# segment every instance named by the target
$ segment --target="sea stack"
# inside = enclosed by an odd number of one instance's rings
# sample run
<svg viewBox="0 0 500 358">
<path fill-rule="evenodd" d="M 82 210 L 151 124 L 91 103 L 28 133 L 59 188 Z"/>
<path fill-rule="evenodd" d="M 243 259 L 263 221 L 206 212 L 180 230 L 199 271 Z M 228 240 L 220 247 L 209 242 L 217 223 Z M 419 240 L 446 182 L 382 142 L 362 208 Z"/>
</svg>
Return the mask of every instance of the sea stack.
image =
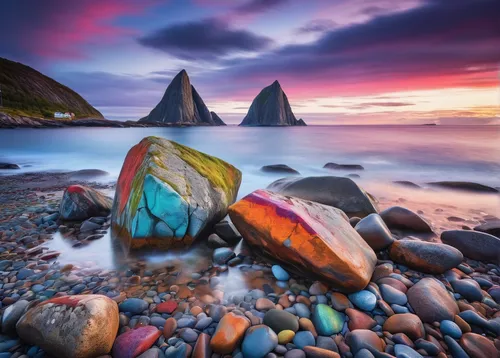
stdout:
<svg viewBox="0 0 500 358">
<path fill-rule="evenodd" d="M 219 117 L 215 119 L 196 90 L 191 84 L 187 72 L 182 69 L 174 78 L 167 88 L 163 97 L 156 107 L 151 111 L 149 115 L 139 120 L 139 122 L 157 122 L 175 125 L 208 125 L 212 126 L 221 125 L 225 125 Z"/>
<path fill-rule="evenodd" d="M 241 123 L 240 126 L 304 126 L 307 124 L 301 119 L 297 120 L 293 113 L 287 97 L 277 80 L 269 86 L 264 88 L 253 101 L 246 116 Z"/>
</svg>

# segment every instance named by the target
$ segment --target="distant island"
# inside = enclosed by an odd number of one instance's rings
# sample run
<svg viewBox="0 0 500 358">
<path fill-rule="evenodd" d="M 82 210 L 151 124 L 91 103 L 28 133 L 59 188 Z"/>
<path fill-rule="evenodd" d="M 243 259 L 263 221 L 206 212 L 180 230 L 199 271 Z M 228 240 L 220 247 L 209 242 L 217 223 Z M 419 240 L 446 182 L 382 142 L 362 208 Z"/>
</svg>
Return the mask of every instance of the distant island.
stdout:
<svg viewBox="0 0 500 358">
<path fill-rule="evenodd" d="M 203 125 L 216 126 L 225 125 L 221 118 L 214 112 L 210 112 L 201 97 L 196 90 L 194 86 L 191 85 L 189 77 L 185 70 L 181 70 L 173 79 L 167 88 L 163 97 L 156 107 L 151 111 L 149 115 L 139 120 L 139 123 L 146 123 L 155 122 L 171 124 Z"/>
<path fill-rule="evenodd" d="M 306 123 L 301 119 L 297 120 L 293 113 L 287 97 L 278 81 L 276 79 L 271 85 L 264 88 L 253 101 L 246 116 L 241 123 L 240 126 L 306 126 Z"/>
</svg>

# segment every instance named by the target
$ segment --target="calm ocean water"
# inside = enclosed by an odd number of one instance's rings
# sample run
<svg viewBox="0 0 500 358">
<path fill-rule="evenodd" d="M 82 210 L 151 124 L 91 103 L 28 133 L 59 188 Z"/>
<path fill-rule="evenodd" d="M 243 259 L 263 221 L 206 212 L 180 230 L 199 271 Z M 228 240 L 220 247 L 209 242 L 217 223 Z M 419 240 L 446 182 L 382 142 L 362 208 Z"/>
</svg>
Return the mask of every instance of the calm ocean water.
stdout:
<svg viewBox="0 0 500 358">
<path fill-rule="evenodd" d="M 362 164 L 366 170 L 361 173 L 362 180 L 378 181 L 409 180 L 418 183 L 441 180 L 468 180 L 494 186 L 500 186 L 500 127 L 488 126 L 316 126 L 288 128 L 243 128 L 235 126 L 223 127 L 173 128 L 128 128 L 124 129 L 102 128 L 34 129 L 0 130 L 0 161 L 10 161 L 22 165 L 22 171 L 69 170 L 92 168 L 105 170 L 111 173 L 111 180 L 117 177 L 127 151 L 145 136 L 154 135 L 170 139 L 223 159 L 238 167 L 244 174 L 240 194 L 244 195 L 252 190 L 269 184 L 276 176 L 260 173 L 259 169 L 262 165 L 283 163 L 297 169 L 304 175 L 323 175 L 333 173 L 321 167 L 328 162 Z M 350 171 L 334 173 L 345 175 Z"/>
</svg>

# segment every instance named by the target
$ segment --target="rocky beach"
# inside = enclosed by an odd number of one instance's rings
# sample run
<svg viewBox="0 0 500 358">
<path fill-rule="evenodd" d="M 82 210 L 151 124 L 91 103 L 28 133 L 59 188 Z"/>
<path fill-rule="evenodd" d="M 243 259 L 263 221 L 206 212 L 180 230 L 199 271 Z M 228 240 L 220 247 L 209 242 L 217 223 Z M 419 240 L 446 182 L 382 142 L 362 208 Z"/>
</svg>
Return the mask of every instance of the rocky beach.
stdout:
<svg viewBox="0 0 500 358">
<path fill-rule="evenodd" d="M 500 353 L 500 223 L 497 215 L 471 203 L 462 207 L 429 202 L 418 197 L 428 189 L 420 188 L 376 197 L 333 168 L 330 177 L 299 177 L 290 167 L 270 164 L 265 170 L 279 169 L 281 175 L 291 175 L 258 190 L 236 198 L 241 178 L 238 169 L 218 159 L 169 141 L 148 137 L 129 151 L 117 182 L 100 180 L 107 173 L 97 170 L 57 172 L 14 173 L 0 177 L 0 222 L 1 326 L 0 357 L 290 357 L 498 357 Z M 108 239 L 114 262 L 101 262 L 86 251 Z M 54 250 L 55 240 L 65 241 L 62 250 Z M 457 188 L 471 190 L 470 184 Z M 406 190 L 409 183 L 397 184 Z"/>
</svg>

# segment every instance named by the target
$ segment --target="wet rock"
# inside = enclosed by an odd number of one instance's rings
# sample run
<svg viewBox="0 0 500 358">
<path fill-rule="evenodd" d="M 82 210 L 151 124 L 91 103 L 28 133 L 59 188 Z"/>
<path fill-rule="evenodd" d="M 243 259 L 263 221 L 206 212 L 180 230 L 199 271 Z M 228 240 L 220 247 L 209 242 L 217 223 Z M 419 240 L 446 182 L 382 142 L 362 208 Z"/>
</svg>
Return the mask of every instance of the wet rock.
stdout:
<svg viewBox="0 0 500 358">
<path fill-rule="evenodd" d="M 461 346 L 467 353 L 471 358 L 495 357 L 499 357 L 499 352 L 495 346 L 492 341 L 485 337 L 478 334 L 472 333 L 466 333 L 461 337 L 459 342 Z"/>
<path fill-rule="evenodd" d="M 120 312 L 129 312 L 133 314 L 139 314 L 148 309 L 149 304 L 145 301 L 141 299 L 137 298 L 128 298 L 119 305 L 119 308 Z"/>
<path fill-rule="evenodd" d="M 318 304 L 315 308 L 313 312 L 312 319 L 314 326 L 319 335 L 328 336 L 339 333 L 342 329 L 345 319 L 345 315 L 341 313 L 336 311 L 327 305 L 325 304 Z"/>
<path fill-rule="evenodd" d="M 89 187 L 78 185 L 71 185 L 64 192 L 60 205 L 59 211 L 60 219 L 65 220 L 84 220 L 96 216 L 105 216 L 109 215 L 112 205 L 112 200 L 99 192 Z"/>
<path fill-rule="evenodd" d="M 377 299 L 375 295 L 371 292 L 366 290 L 364 290 L 351 294 L 349 294 L 349 300 L 357 307 L 365 311 L 371 311 L 375 308 Z"/>
<path fill-rule="evenodd" d="M 460 279 L 462 280 L 457 280 L 450 282 L 454 290 L 465 298 L 470 302 L 477 301 L 481 302 L 483 298 L 482 292 L 481 288 L 477 282 L 471 279 Z"/>
<path fill-rule="evenodd" d="M 372 274 L 376 261 L 376 257 L 374 252 L 349 224 L 344 214 L 338 209 L 292 197 L 287 197 L 264 190 L 257 190 L 230 207 L 229 212 L 231 219 L 247 242 L 260 253 L 279 261 L 283 264 L 299 269 L 311 276 L 321 277 L 324 282 L 329 282 L 346 291 L 356 291 L 366 286 Z"/>
<path fill-rule="evenodd" d="M 2 333 L 10 335 L 16 333 L 16 325 L 19 320 L 24 313 L 28 306 L 29 302 L 25 300 L 19 300 L 5 309 L 2 316 L 1 325 Z"/>
<path fill-rule="evenodd" d="M 0 162 L 0 169 L 5 170 L 13 170 L 20 169 L 19 165 L 12 163 L 10 163 Z"/>
<path fill-rule="evenodd" d="M 272 268 L 272 272 L 276 279 L 280 281 L 288 281 L 290 277 L 290 276 L 281 266 L 277 265 L 273 265 Z"/>
<path fill-rule="evenodd" d="M 355 354 L 361 350 L 366 349 L 375 354 L 379 352 L 383 352 L 385 348 L 385 344 L 383 340 L 374 332 L 369 330 L 360 329 L 347 333 L 346 337 L 346 341 L 350 348 L 351 348 L 351 352 Z"/>
<path fill-rule="evenodd" d="M 216 264 L 221 265 L 225 264 L 225 263 L 236 256 L 234 252 L 229 248 L 225 247 L 220 247 L 222 248 L 215 249 L 213 253 L 213 260 Z"/>
<path fill-rule="evenodd" d="M 385 322 L 383 326 L 383 330 L 389 332 L 393 334 L 398 333 L 404 333 L 409 337 L 414 340 L 424 337 L 425 333 L 423 324 L 419 317 L 413 314 L 409 313 L 402 314 L 397 314 L 389 317 Z"/>
<path fill-rule="evenodd" d="M 161 332 L 156 327 L 150 326 L 146 326 L 128 331 L 118 336 L 115 341 L 113 346 L 112 353 L 113 357 L 128 358 L 135 358 L 148 350 L 160 336 Z"/>
<path fill-rule="evenodd" d="M 441 241 L 458 249 L 466 257 L 476 260 L 489 262 L 499 264 L 500 262 L 500 238 L 482 232 L 467 230 L 448 230 L 441 233 Z"/>
<path fill-rule="evenodd" d="M 48 353 L 57 357 L 89 358 L 106 354 L 110 351 L 118 331 L 119 323 L 119 316 L 117 304 L 106 296 L 98 295 L 78 295 L 76 296 L 66 296 L 50 299 L 28 310 L 17 323 L 17 332 L 20 338 L 32 345 L 36 345 L 42 348 Z"/>
<path fill-rule="evenodd" d="M 373 250 L 378 251 L 383 250 L 394 242 L 394 240 L 391 233 L 380 216 L 377 214 L 371 214 L 360 220 L 356 225 L 355 229 L 360 235 L 368 244 Z"/>
<path fill-rule="evenodd" d="M 234 202 L 241 180 L 241 172 L 226 162 L 177 143 L 157 137 L 146 137 L 129 151 L 118 179 L 112 213 L 112 224 L 115 236 L 120 237 L 127 249 L 152 248 L 166 249 L 190 246 L 194 240 L 202 231 L 218 222 L 226 215 L 228 206 Z"/>
<path fill-rule="evenodd" d="M 270 309 L 265 315 L 263 319 L 263 324 L 267 325 L 277 333 L 279 333 L 284 330 L 290 330 L 294 332 L 297 332 L 299 328 L 298 320 L 296 316 L 286 311 L 274 309 Z"/>
<path fill-rule="evenodd" d="M 379 214 L 385 223 L 389 228 L 400 229 L 419 232 L 423 232 L 432 233 L 432 229 L 428 223 L 422 218 L 417 214 L 408 209 L 398 206 L 390 207 Z"/>
<path fill-rule="evenodd" d="M 390 257 L 394 262 L 399 263 L 421 272 L 436 274 L 441 274 L 459 265 L 463 261 L 463 256 L 461 252 L 453 247 L 448 245 L 414 240 L 401 240 L 393 242 L 389 250 Z"/>
<path fill-rule="evenodd" d="M 334 170 L 364 170 L 364 167 L 360 165 L 356 164 L 340 164 L 329 162 L 324 165 L 323 168 Z"/>
<path fill-rule="evenodd" d="M 349 216 L 353 216 L 364 217 L 372 213 L 377 213 L 376 203 L 371 199 L 369 195 L 352 180 L 344 177 L 324 176 L 322 177 L 284 178 L 276 181 L 268 186 L 268 190 L 279 193 L 286 196 L 292 196 L 316 202 L 337 208 L 343 211 Z"/>
<path fill-rule="evenodd" d="M 234 351 L 234 350 L 243 338 L 245 332 L 250 326 L 250 321 L 244 316 L 240 316 L 230 312 L 223 317 L 219 323 L 215 332 L 211 339 L 210 344 L 212 350 L 217 353 L 228 354 Z"/>
<path fill-rule="evenodd" d="M 277 174 L 289 174 L 300 175 L 300 173 L 296 170 L 284 164 L 276 164 L 274 165 L 267 165 L 262 167 L 261 170 L 263 172 Z"/>
<path fill-rule="evenodd" d="M 453 320 L 454 316 L 460 312 L 454 299 L 440 282 L 433 278 L 423 278 L 408 290 L 407 295 L 410 304 L 416 313 L 423 322 L 431 323 L 436 321 L 449 320 Z"/>
<path fill-rule="evenodd" d="M 475 227 L 474 228 L 475 231 L 483 232 L 497 237 L 500 238 L 500 220 L 490 220 L 492 221 L 487 221 L 486 223 L 479 225 Z"/>
<path fill-rule="evenodd" d="M 258 358 L 265 357 L 269 353 L 274 350 L 278 343 L 278 337 L 272 329 L 265 325 L 258 325 L 251 327 L 247 330 L 244 338 L 242 344 L 242 352 L 245 358 Z"/>
</svg>

